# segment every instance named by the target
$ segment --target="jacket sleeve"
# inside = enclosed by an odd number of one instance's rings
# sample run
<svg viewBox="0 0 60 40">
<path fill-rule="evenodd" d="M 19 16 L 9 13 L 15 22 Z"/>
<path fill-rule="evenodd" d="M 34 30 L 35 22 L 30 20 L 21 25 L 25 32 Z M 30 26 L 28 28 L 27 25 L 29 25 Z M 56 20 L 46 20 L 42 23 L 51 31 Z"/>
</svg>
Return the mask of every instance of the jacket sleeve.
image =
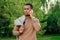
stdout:
<svg viewBox="0 0 60 40">
<path fill-rule="evenodd" d="M 14 29 L 13 30 L 13 35 L 18 36 L 20 35 L 18 34 L 20 34 L 18 30 L 19 28 L 15 25 Z"/>
<path fill-rule="evenodd" d="M 33 28 L 37 31 L 39 31 L 41 28 L 41 26 L 38 19 L 34 19 L 32 20 L 33 22 Z"/>
</svg>

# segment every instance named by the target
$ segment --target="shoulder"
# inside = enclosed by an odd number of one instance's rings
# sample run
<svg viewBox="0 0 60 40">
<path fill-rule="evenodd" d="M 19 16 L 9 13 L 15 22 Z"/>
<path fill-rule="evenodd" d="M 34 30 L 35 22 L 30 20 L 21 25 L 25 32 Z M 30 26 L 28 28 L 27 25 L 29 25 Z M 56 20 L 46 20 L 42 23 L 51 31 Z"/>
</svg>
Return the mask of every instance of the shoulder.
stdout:
<svg viewBox="0 0 60 40">
<path fill-rule="evenodd" d="M 22 16 L 14 20 L 15 21 L 19 20 L 26 17 L 24 16 L 26 15 L 22 15 Z"/>
<path fill-rule="evenodd" d="M 23 19 L 24 21 L 24 15 L 14 20 L 14 24 L 19 24 Z"/>
<path fill-rule="evenodd" d="M 34 17 L 34 19 L 33 20 L 37 22 L 39 22 L 39 19 Z"/>
<path fill-rule="evenodd" d="M 40 21 L 39 20 L 39 19 L 35 17 L 34 16 L 34 20 Z"/>
</svg>

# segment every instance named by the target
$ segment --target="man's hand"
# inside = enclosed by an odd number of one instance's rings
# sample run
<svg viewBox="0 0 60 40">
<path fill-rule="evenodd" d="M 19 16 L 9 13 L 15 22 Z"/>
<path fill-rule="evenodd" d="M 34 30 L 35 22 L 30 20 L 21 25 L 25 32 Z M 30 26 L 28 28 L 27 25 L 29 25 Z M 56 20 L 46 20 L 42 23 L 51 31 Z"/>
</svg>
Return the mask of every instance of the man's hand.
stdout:
<svg viewBox="0 0 60 40">
<path fill-rule="evenodd" d="M 34 18 L 33 14 L 33 10 L 32 9 L 29 13 L 31 18 L 33 19 Z"/>
<path fill-rule="evenodd" d="M 24 27 L 22 25 L 19 29 L 19 32 L 22 33 L 23 33 L 24 29 Z"/>
</svg>

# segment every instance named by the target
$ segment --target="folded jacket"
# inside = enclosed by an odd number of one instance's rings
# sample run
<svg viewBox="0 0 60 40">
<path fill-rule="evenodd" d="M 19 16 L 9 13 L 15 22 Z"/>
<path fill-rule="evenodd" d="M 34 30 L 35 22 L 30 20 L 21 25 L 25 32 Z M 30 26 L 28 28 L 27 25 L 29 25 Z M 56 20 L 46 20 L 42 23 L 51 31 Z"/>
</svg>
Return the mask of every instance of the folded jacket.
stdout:
<svg viewBox="0 0 60 40">
<path fill-rule="evenodd" d="M 17 25 L 23 25 L 23 23 L 25 20 L 25 15 L 22 16 L 18 18 L 19 19 L 14 20 L 14 24 Z"/>
</svg>

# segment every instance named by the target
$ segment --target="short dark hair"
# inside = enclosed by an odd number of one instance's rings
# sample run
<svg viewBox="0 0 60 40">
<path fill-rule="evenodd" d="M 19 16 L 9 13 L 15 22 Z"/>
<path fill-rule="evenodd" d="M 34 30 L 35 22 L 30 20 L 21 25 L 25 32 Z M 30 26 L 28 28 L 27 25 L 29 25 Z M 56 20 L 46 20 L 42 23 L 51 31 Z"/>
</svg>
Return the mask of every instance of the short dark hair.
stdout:
<svg viewBox="0 0 60 40">
<path fill-rule="evenodd" d="M 31 8 L 32 9 L 33 9 L 33 5 L 28 3 L 29 4 L 25 4 L 25 5 L 29 5 Z"/>
</svg>

